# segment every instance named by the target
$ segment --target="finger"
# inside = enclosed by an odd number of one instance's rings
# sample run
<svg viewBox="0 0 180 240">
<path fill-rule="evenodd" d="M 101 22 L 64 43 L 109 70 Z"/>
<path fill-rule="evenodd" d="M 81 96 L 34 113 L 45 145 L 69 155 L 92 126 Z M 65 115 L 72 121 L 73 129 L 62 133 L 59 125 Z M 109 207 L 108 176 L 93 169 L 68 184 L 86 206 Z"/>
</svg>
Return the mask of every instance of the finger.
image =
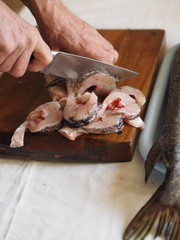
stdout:
<svg viewBox="0 0 180 240">
<path fill-rule="evenodd" d="M 104 58 L 107 63 L 113 64 L 118 60 L 119 54 L 114 48 L 113 44 L 110 42 L 97 32 L 98 33 L 101 40 L 101 41 L 98 42 L 101 44 L 99 50 L 104 51 L 104 57 L 106 58 Z"/>
<path fill-rule="evenodd" d="M 30 59 L 32 51 L 32 49 L 28 48 L 30 49 L 25 49 L 20 55 L 14 64 L 11 69 L 8 73 L 15 77 L 19 77 L 23 76 L 27 69 Z"/>
<path fill-rule="evenodd" d="M 29 71 L 36 72 L 40 71 L 42 69 L 51 62 L 53 58 L 50 49 L 46 43 L 42 40 L 40 39 L 37 43 L 33 52 L 33 59 L 29 62 L 28 69 Z"/>
<path fill-rule="evenodd" d="M 16 61 L 22 53 L 23 50 L 16 49 L 16 50 L 12 52 L 9 56 L 6 57 L 4 61 L 0 64 L 0 71 L 3 72 L 9 72 L 12 68 Z"/>
<path fill-rule="evenodd" d="M 103 48 L 103 45 L 102 48 L 97 48 L 97 46 L 95 46 L 91 44 L 92 45 L 90 45 L 86 48 L 80 50 L 83 50 L 83 52 L 80 52 L 77 54 L 82 55 L 87 57 L 91 57 L 98 60 L 105 62 L 109 64 L 114 64 L 117 60 L 119 56 L 118 52 L 114 49 L 112 49 L 108 50 Z"/>
<path fill-rule="evenodd" d="M 104 57 L 106 58 L 104 58 L 107 63 L 113 64 L 118 60 L 119 54 L 114 48 L 114 46 L 108 41 L 104 38 L 103 37 L 104 43 L 102 40 L 103 45 L 101 49 L 100 47 L 100 50 L 104 51 Z"/>
<path fill-rule="evenodd" d="M 114 64 L 118 61 L 119 55 L 119 54 L 116 50 L 116 54 L 114 55 L 114 59 L 113 64 Z"/>
<path fill-rule="evenodd" d="M 4 51 L 0 51 L 0 66 L 6 59 L 7 58 L 7 54 L 4 53 Z M 9 54 L 8 55 L 9 55 Z"/>
<path fill-rule="evenodd" d="M 114 48 L 112 51 L 112 59 L 109 59 L 110 63 L 111 64 L 115 64 L 117 62 L 119 55 L 119 54 Z"/>
</svg>

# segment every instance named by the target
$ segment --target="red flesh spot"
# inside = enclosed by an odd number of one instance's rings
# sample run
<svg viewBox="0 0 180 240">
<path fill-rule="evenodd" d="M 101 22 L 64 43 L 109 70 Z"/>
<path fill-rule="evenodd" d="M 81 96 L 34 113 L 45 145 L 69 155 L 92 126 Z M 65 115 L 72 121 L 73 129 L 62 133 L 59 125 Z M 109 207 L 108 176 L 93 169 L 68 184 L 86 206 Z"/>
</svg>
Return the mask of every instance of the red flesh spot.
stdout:
<svg viewBox="0 0 180 240">
<path fill-rule="evenodd" d="M 41 110 L 40 113 L 39 117 L 43 120 L 45 119 L 45 114 L 43 110 Z"/>
<path fill-rule="evenodd" d="M 39 118 L 34 118 L 34 122 L 37 124 L 41 122 L 43 120 Z"/>
<path fill-rule="evenodd" d="M 37 124 L 41 122 L 41 121 L 45 119 L 45 114 L 43 110 L 42 109 L 39 113 L 39 115 L 33 119 L 36 124 L 37 122 Z"/>
<path fill-rule="evenodd" d="M 125 106 L 121 104 L 121 100 L 122 99 L 118 98 L 114 100 L 107 106 L 108 107 L 105 109 L 109 110 L 114 110 L 116 108 L 122 108 Z"/>
</svg>

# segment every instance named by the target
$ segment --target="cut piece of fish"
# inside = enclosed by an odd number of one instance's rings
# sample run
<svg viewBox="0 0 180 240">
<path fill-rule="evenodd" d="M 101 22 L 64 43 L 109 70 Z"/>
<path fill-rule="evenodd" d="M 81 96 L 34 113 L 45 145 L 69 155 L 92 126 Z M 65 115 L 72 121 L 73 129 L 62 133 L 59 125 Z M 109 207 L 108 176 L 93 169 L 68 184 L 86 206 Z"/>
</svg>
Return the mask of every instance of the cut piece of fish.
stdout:
<svg viewBox="0 0 180 240">
<path fill-rule="evenodd" d="M 102 73 L 99 72 L 94 74 L 93 73 L 89 74 L 89 75 L 87 78 L 83 77 L 81 81 L 82 81 L 82 84 L 77 93 L 77 95 L 81 95 L 86 92 L 92 92 L 92 91 L 98 96 L 103 96 L 107 95 L 115 88 L 116 88 L 115 78 L 114 77 L 109 75 L 110 74 Z"/>
<path fill-rule="evenodd" d="M 103 102 L 99 111 L 97 114 L 98 118 L 101 118 L 106 110 L 112 110 L 112 113 L 115 114 L 121 114 L 123 117 L 132 119 L 133 118 L 137 116 L 140 112 L 140 108 L 137 104 L 134 99 L 127 94 L 120 91 L 115 91 L 117 92 L 113 92 L 108 95 Z"/>
<path fill-rule="evenodd" d="M 96 118 L 95 120 L 86 126 L 83 126 L 82 128 L 86 133 L 101 134 L 108 134 L 118 132 L 122 130 L 124 126 L 122 117 L 118 115 L 113 115 L 112 116 L 111 111 L 106 111 L 103 117 L 104 118 L 98 119 Z"/>
<path fill-rule="evenodd" d="M 81 128 L 71 128 L 67 126 L 65 127 L 63 127 L 58 130 L 59 133 L 68 139 L 73 141 L 79 136 L 83 135 L 85 131 Z"/>
<path fill-rule="evenodd" d="M 45 131 L 51 131 L 55 130 L 60 127 L 60 126 L 62 119 L 62 112 L 60 109 L 60 105 L 58 102 L 54 101 L 52 102 L 48 102 L 39 106 L 27 116 L 27 119 L 17 128 L 12 137 L 10 147 L 20 147 L 24 145 L 24 137 L 26 129 L 30 129 L 28 130 L 32 132 Z"/>
<path fill-rule="evenodd" d="M 48 87 L 48 91 L 53 102 L 54 101 L 60 101 L 63 97 L 67 97 L 67 90 L 65 85 L 63 83 L 62 85 L 50 86 Z"/>
<path fill-rule="evenodd" d="M 27 122 L 25 122 L 21 124 L 15 131 L 11 139 L 10 147 L 16 148 L 14 147 L 22 147 L 24 144 L 24 138 L 25 132 L 27 128 Z"/>
<path fill-rule="evenodd" d="M 93 92 L 91 93 L 87 93 L 80 97 L 78 97 L 68 96 L 63 112 L 63 116 L 67 125 L 71 127 L 78 127 L 83 126 L 88 124 L 95 118 L 98 108 L 97 96 Z"/>
<path fill-rule="evenodd" d="M 78 79 L 67 79 L 66 82 L 68 91 L 68 95 L 77 96 L 79 96 L 85 93 L 86 92 L 94 92 L 96 95 L 101 96 L 108 95 L 115 87 L 116 89 L 116 82 L 115 84 L 116 79 L 112 76 L 111 76 L 107 73 L 97 71 L 95 72 L 96 71 L 85 74 L 77 80 Z"/>
<path fill-rule="evenodd" d="M 124 118 L 124 122 L 125 122 L 132 126 L 136 128 L 144 129 L 145 125 L 144 121 L 140 118 L 142 117 L 137 116 L 139 117 L 135 117 L 134 119 L 130 119 Z"/>
<path fill-rule="evenodd" d="M 134 99 L 135 99 L 136 103 L 141 107 L 143 106 L 146 101 L 146 99 L 144 95 L 139 89 L 129 86 L 123 86 L 119 88 L 115 88 L 112 92 L 116 92 L 120 91 L 125 93 L 127 94 Z"/>
<path fill-rule="evenodd" d="M 33 111 L 29 114 L 26 120 L 28 123 L 28 128 L 31 132 L 44 131 L 51 131 L 52 128 L 56 128 L 56 126 L 60 124 L 62 119 L 62 114 L 61 107 L 59 103 L 55 101 L 51 101 L 53 102 L 48 102 L 43 104 L 38 107 Z"/>
<path fill-rule="evenodd" d="M 48 74 L 50 75 L 45 74 L 44 77 L 47 84 L 49 84 L 55 80 L 56 79 L 60 77 L 53 75 Z"/>
</svg>

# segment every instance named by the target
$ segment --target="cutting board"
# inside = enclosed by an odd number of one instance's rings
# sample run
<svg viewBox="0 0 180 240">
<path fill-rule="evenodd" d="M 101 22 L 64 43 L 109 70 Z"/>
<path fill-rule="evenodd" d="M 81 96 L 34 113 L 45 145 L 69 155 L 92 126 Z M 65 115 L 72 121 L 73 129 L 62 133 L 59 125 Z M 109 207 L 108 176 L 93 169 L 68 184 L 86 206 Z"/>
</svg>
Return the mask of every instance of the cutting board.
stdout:
<svg viewBox="0 0 180 240">
<path fill-rule="evenodd" d="M 75 141 L 71 141 L 65 138 L 56 132 L 46 133 L 26 133 L 25 138 L 25 143 L 24 147 L 18 148 L 10 148 L 9 146 L 12 135 L 16 128 L 25 120 L 27 115 L 39 105 L 50 100 L 48 92 L 45 86 L 44 76 L 39 73 L 32 73 L 28 72 L 22 77 L 18 79 L 4 73 L 0 79 L 0 156 L 10 158 L 45 161 L 96 162 L 122 162 L 131 161 L 137 142 L 140 130 L 126 124 L 121 135 L 116 133 L 107 135 L 95 135 L 91 134 L 78 137 Z M 156 73 L 163 49 L 163 40 L 165 32 L 162 30 L 98 30 L 106 39 L 110 41 L 119 53 L 119 58 L 116 65 L 130 69 L 139 73 L 139 75 L 130 79 L 118 82 L 118 86 L 128 85 L 140 89 L 146 97 L 147 101 L 141 112 L 141 117 L 144 118 L 155 79 Z"/>
</svg>

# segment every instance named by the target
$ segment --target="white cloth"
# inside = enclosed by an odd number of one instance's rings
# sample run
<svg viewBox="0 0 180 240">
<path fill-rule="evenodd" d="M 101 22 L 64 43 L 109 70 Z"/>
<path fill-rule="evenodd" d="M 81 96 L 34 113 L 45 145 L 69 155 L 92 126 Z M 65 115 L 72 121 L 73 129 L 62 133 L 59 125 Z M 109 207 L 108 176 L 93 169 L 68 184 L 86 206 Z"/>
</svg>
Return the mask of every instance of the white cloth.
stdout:
<svg viewBox="0 0 180 240">
<path fill-rule="evenodd" d="M 0 240 L 112 240 L 121 240 L 123 232 L 128 224 L 135 214 L 151 196 L 163 180 L 163 175 L 158 172 L 154 171 L 148 183 L 144 185 L 144 162 L 136 151 L 132 161 L 127 163 L 97 164 L 44 163 L 42 162 L 24 161 L 16 159 L 10 160 L 0 159 Z M 180 36 L 179 26 L 180 18 L 179 10 L 180 6 L 179 0 L 129 0 L 125 1 L 115 0 L 65 0 L 64 3 L 78 16 L 91 24 L 97 28 L 110 28 L 114 29 L 129 28 L 160 28 L 166 30 L 166 46 L 169 48 L 179 42 Z M 34 23 L 34 19 L 25 7 L 19 14 L 30 22 Z"/>
</svg>

